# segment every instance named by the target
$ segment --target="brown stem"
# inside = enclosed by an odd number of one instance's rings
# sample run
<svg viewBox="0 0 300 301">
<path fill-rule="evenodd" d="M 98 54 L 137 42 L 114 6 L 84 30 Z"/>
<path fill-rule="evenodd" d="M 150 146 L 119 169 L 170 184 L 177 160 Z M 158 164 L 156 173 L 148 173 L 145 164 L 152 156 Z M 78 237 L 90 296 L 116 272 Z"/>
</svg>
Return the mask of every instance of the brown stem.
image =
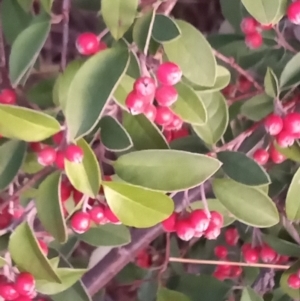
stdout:
<svg viewBox="0 0 300 301">
<path fill-rule="evenodd" d="M 69 0 L 63 0 L 62 8 L 63 22 L 63 37 L 62 44 L 61 63 L 61 70 L 64 70 L 66 66 L 67 62 L 67 55 L 69 36 L 69 16 L 71 4 L 71 1 Z"/>
</svg>

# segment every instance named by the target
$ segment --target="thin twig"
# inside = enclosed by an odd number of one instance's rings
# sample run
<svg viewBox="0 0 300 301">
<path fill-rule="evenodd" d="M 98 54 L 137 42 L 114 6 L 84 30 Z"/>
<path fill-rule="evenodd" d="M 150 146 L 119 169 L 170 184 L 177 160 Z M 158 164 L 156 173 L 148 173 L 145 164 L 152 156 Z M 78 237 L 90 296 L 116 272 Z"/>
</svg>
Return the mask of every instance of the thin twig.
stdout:
<svg viewBox="0 0 300 301">
<path fill-rule="evenodd" d="M 205 187 L 203 183 L 201 186 L 200 184 L 200 188 L 201 200 L 203 204 L 206 215 L 207 215 L 210 219 L 211 215 L 208 205 L 206 197 Z"/>
<path fill-rule="evenodd" d="M 275 25 L 274 29 L 277 35 L 277 39 L 276 39 L 279 45 L 285 48 L 285 49 L 290 51 L 294 53 L 295 53 L 299 52 L 291 46 L 286 40 L 284 36 L 280 31 L 277 25 L 276 27 Z"/>
<path fill-rule="evenodd" d="M 108 27 L 107 29 L 106 27 L 103 31 L 102 30 L 98 36 L 98 37 L 99 42 L 109 31 Z"/>
<path fill-rule="evenodd" d="M 67 55 L 69 36 L 69 15 L 71 4 L 71 0 L 63 0 L 62 8 L 63 22 L 63 35 L 62 44 L 61 63 L 61 70 L 64 70 L 66 66 L 67 62 Z"/>
</svg>

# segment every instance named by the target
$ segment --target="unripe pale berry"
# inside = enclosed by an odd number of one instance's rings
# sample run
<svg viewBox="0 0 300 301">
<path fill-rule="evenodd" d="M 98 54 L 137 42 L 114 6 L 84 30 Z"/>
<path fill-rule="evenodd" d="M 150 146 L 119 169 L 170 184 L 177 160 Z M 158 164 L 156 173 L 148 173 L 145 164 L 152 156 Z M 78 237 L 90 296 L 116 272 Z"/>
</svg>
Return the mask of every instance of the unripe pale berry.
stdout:
<svg viewBox="0 0 300 301">
<path fill-rule="evenodd" d="M 17 95 L 15 91 L 11 89 L 3 89 L 1 93 L 0 94 L 0 103 L 5 104 L 13 105 L 16 104 L 17 99 Z"/>
<path fill-rule="evenodd" d="M 0 286 L 0 296 L 7 301 L 15 300 L 15 299 L 19 297 L 19 293 L 16 291 L 15 286 L 11 283 L 1 283 Z"/>
<path fill-rule="evenodd" d="M 206 231 L 209 225 L 210 221 L 205 211 L 201 209 L 197 209 L 197 210 L 192 211 L 189 218 L 190 222 L 193 226 L 196 232 L 202 232 Z"/>
<path fill-rule="evenodd" d="M 282 131 L 283 127 L 283 120 L 281 117 L 281 116 L 275 114 L 271 114 L 267 116 L 264 121 L 264 125 L 266 130 L 271 136 L 275 136 L 279 134 Z"/>
<path fill-rule="evenodd" d="M 282 130 L 276 137 L 277 144 L 281 147 L 286 148 L 293 145 L 295 140 L 293 135 L 289 132 L 285 130 Z"/>
<path fill-rule="evenodd" d="M 15 288 L 20 295 L 25 296 L 29 296 L 35 289 L 35 280 L 31 273 L 23 272 L 18 275 L 15 282 Z"/>
<path fill-rule="evenodd" d="M 263 165 L 267 163 L 269 158 L 269 152 L 264 149 L 258 149 L 254 152 L 253 157 L 253 158 L 258 164 Z"/>
<path fill-rule="evenodd" d="M 256 32 L 246 35 L 245 39 L 245 43 L 248 48 L 252 49 L 256 49 L 261 47 L 263 43 L 263 39 L 261 34 L 259 32 Z"/>
<path fill-rule="evenodd" d="M 299 134 L 300 132 L 300 113 L 294 112 L 286 115 L 283 119 L 283 126 L 286 131 L 292 134 Z"/>
<path fill-rule="evenodd" d="M 74 144 L 71 144 L 67 146 L 64 153 L 65 155 L 65 159 L 73 163 L 81 163 L 83 160 L 84 154 L 82 148 Z"/>
<path fill-rule="evenodd" d="M 174 117 L 174 113 L 167 107 L 157 107 L 157 112 L 155 120 L 155 123 L 162 126 L 167 126 L 172 122 Z"/>
<path fill-rule="evenodd" d="M 96 224 L 101 224 L 104 218 L 104 210 L 103 206 L 98 205 L 98 206 L 93 207 L 89 212 L 90 217 L 92 221 Z"/>
<path fill-rule="evenodd" d="M 219 258 L 220 259 L 226 259 L 228 254 L 228 250 L 225 246 L 219 245 L 220 246 L 216 246 L 214 249 L 214 252 L 215 256 Z"/>
<path fill-rule="evenodd" d="M 37 156 L 37 159 L 38 163 L 44 166 L 48 166 L 53 164 L 55 162 L 57 153 L 56 154 L 56 150 L 51 147 L 46 147 L 40 151 Z"/>
<path fill-rule="evenodd" d="M 298 25 L 300 24 L 300 1 L 295 1 L 290 4 L 287 10 L 287 16 L 290 21 L 291 22 Z"/>
<path fill-rule="evenodd" d="M 175 85 L 179 82 L 180 82 L 182 76 L 182 72 L 179 66 L 176 64 L 172 62 L 166 62 L 164 63 L 163 63 L 158 67 L 156 75 L 158 80 L 162 85 L 171 86 Z"/>
<path fill-rule="evenodd" d="M 165 232 L 172 232 L 176 231 L 176 225 L 177 217 L 177 213 L 175 212 L 173 212 L 166 220 L 162 221 L 162 226 Z"/>
<path fill-rule="evenodd" d="M 96 34 L 89 32 L 85 32 L 87 33 L 83 33 L 78 36 L 76 42 L 76 47 L 78 51 L 80 54 L 88 56 L 96 53 L 97 51 L 98 53 L 99 45 L 99 41 L 97 35 L 94 35 Z"/>
<path fill-rule="evenodd" d="M 156 89 L 156 85 L 154 79 L 150 77 L 145 76 L 137 79 L 134 83 L 134 91 L 138 94 L 142 95 L 143 96 L 149 96 L 154 95 Z"/>
<path fill-rule="evenodd" d="M 242 32 L 247 35 L 248 34 L 255 33 L 259 24 L 254 18 L 250 17 L 246 17 L 242 19 L 242 21 L 240 25 Z"/>
<path fill-rule="evenodd" d="M 160 106 L 164 106 L 168 107 L 175 103 L 177 101 L 178 97 L 178 93 L 175 87 L 171 86 L 161 86 L 157 88 L 155 92 L 155 98 L 157 102 Z"/>
<path fill-rule="evenodd" d="M 299 289 L 300 287 L 300 279 L 297 274 L 293 274 L 289 275 L 289 276 L 287 280 L 288 286 L 293 289 Z"/>
<path fill-rule="evenodd" d="M 71 227 L 73 230 L 75 232 L 79 234 L 85 233 L 86 232 L 90 229 L 91 225 L 91 221 L 90 216 L 88 213 L 79 211 L 75 213 L 74 214 L 71 218 L 70 223 L 71 223 Z"/>
<path fill-rule="evenodd" d="M 127 107 L 132 115 L 136 115 L 140 114 L 144 112 L 145 108 L 149 103 L 148 99 L 145 97 L 139 94 L 134 91 L 131 91 L 127 96 L 125 102 L 126 107 Z"/>
<path fill-rule="evenodd" d="M 181 219 L 183 220 L 178 220 L 176 223 L 176 231 L 177 235 L 181 240 L 188 241 L 194 237 L 195 231 L 193 227 L 193 226 L 188 219 Z"/>
<path fill-rule="evenodd" d="M 269 152 L 270 154 L 270 159 L 271 159 L 273 163 L 278 164 L 279 164 L 283 162 L 286 160 L 286 157 L 281 153 L 272 145 L 270 148 Z"/>
<path fill-rule="evenodd" d="M 144 114 L 150 121 L 154 122 L 157 112 L 157 110 L 155 106 L 151 103 L 149 103 L 144 109 L 143 114 L 144 112 Z"/>
</svg>

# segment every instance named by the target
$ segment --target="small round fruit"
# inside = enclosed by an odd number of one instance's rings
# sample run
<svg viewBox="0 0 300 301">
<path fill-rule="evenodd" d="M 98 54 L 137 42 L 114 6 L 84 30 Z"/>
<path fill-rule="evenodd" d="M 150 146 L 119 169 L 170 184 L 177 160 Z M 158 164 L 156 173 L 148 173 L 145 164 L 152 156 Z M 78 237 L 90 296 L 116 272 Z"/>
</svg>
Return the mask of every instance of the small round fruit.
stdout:
<svg viewBox="0 0 300 301">
<path fill-rule="evenodd" d="M 239 92 L 244 93 L 248 92 L 251 88 L 252 86 L 252 82 L 249 81 L 246 77 L 242 76 L 241 76 L 238 81 L 238 88 Z"/>
<path fill-rule="evenodd" d="M 293 274 L 289 275 L 289 276 L 287 280 L 288 286 L 293 289 L 299 289 L 300 287 L 300 279 L 297 274 Z"/>
<path fill-rule="evenodd" d="M 37 156 L 37 160 L 40 165 L 47 166 L 51 165 L 55 162 L 57 153 L 55 149 L 51 147 L 47 146 L 39 152 Z"/>
<path fill-rule="evenodd" d="M 245 43 L 248 48 L 253 49 L 257 49 L 261 47 L 263 43 L 263 39 L 261 34 L 259 32 L 256 32 L 246 35 L 245 39 Z"/>
<path fill-rule="evenodd" d="M 217 225 L 211 222 L 208 227 L 204 234 L 205 236 L 208 240 L 212 240 L 217 239 L 221 232 L 221 228 Z"/>
<path fill-rule="evenodd" d="M 283 123 L 284 131 L 285 129 L 288 133 L 295 134 L 299 134 L 300 132 L 300 113 L 294 112 L 286 115 L 283 119 Z"/>
<path fill-rule="evenodd" d="M 176 64 L 172 62 L 167 62 L 163 63 L 158 67 L 156 75 L 158 80 L 162 85 L 169 86 L 173 86 L 180 82 L 182 76 L 182 72 L 179 66 Z"/>
<path fill-rule="evenodd" d="M 226 243 L 230 246 L 235 246 L 237 243 L 239 239 L 239 234 L 236 228 L 231 227 L 231 228 L 226 229 L 224 233 Z"/>
<path fill-rule="evenodd" d="M 145 107 L 150 103 L 147 98 L 141 95 L 140 95 L 134 91 L 131 91 L 127 96 L 125 103 L 126 106 L 129 110 L 132 115 L 137 115 L 143 113 L 144 113 Z"/>
<path fill-rule="evenodd" d="M 64 159 L 65 161 L 65 155 L 63 151 L 59 150 L 58 150 L 56 154 L 55 164 L 58 169 L 63 170 L 65 169 L 65 164 Z"/>
<path fill-rule="evenodd" d="M 155 98 L 158 104 L 161 106 L 169 107 L 170 106 L 176 102 L 178 98 L 178 93 L 175 87 L 171 86 L 161 86 L 157 88 L 155 92 Z"/>
<path fill-rule="evenodd" d="M 243 251 L 243 255 L 244 259 L 247 263 L 257 263 L 259 260 L 259 253 L 257 249 L 255 248 L 247 248 L 247 249 Z"/>
<path fill-rule="evenodd" d="M 173 132 L 173 140 L 182 138 L 186 137 L 190 135 L 190 133 L 188 129 L 184 127 L 179 128 L 181 129 L 175 130 Z"/>
<path fill-rule="evenodd" d="M 0 95 L 0 103 L 5 104 L 12 105 L 16 104 L 17 100 L 17 95 L 15 91 L 11 89 L 3 89 Z"/>
<path fill-rule="evenodd" d="M 211 211 L 210 214 L 211 214 L 210 219 L 210 224 L 212 223 L 220 228 L 223 226 L 224 220 L 223 215 L 220 213 L 216 211 Z"/>
<path fill-rule="evenodd" d="M 35 289 L 35 280 L 31 273 L 25 272 L 21 272 L 17 277 L 15 283 L 15 288 L 20 295 L 25 296 L 29 296 Z"/>
<path fill-rule="evenodd" d="M 262 247 L 260 251 L 260 257 L 262 261 L 266 263 L 270 263 L 275 262 L 278 254 L 277 253 L 277 252 L 267 245 L 262 246 Z"/>
<path fill-rule="evenodd" d="M 203 232 L 207 230 L 208 226 L 209 226 L 210 220 L 205 211 L 201 209 L 198 209 L 191 212 L 189 218 L 190 222 L 193 226 L 196 232 Z"/>
<path fill-rule="evenodd" d="M 104 209 L 104 215 L 105 219 L 106 219 L 111 223 L 116 224 L 120 224 L 120 220 L 119 219 L 107 205 Z"/>
<path fill-rule="evenodd" d="M 38 243 L 40 248 L 46 257 L 48 254 L 49 250 L 48 246 L 44 241 L 40 240 L 38 240 Z"/>
<path fill-rule="evenodd" d="M 14 300 L 19 297 L 19 293 L 16 290 L 14 284 L 10 283 L 0 283 L 0 296 L 7 301 L 9 301 Z"/>
<path fill-rule="evenodd" d="M 241 276 L 243 272 L 243 269 L 239 266 L 232 266 L 231 270 L 231 274 L 230 276 L 234 278 L 237 278 Z"/>
<path fill-rule="evenodd" d="M 83 33 L 78 36 L 76 42 L 76 47 L 79 53 L 83 55 L 88 56 L 96 53 L 97 51 L 98 53 L 99 45 L 99 41 L 97 35 L 94 35 L 96 34 L 89 32 L 85 32 L 87 33 Z"/>
<path fill-rule="evenodd" d="M 281 147 L 285 148 L 289 147 L 293 145 L 295 140 L 293 134 L 285 130 L 282 130 L 276 137 L 277 144 Z"/>
<path fill-rule="evenodd" d="M 254 18 L 250 17 L 246 17 L 244 18 L 243 18 L 241 23 L 240 26 L 243 33 L 247 35 L 250 34 L 255 33 L 259 24 Z"/>
<path fill-rule="evenodd" d="M 90 229 L 91 225 L 91 221 L 90 216 L 88 213 L 79 211 L 75 213 L 74 214 L 71 218 L 70 223 L 71 221 L 71 227 L 73 230 L 75 232 L 79 234 L 85 233 L 86 232 Z"/>
<path fill-rule="evenodd" d="M 144 112 L 143 112 L 146 117 L 152 122 L 154 122 L 155 118 L 156 118 L 157 110 L 155 106 L 151 103 L 150 103 L 144 108 Z"/>
<path fill-rule="evenodd" d="M 271 114 L 267 116 L 264 122 L 264 125 L 266 130 L 271 136 L 275 136 L 279 134 L 282 131 L 283 127 L 283 120 L 281 117 L 281 116 L 275 114 Z"/>
<path fill-rule="evenodd" d="M 176 139 L 181 138 L 179 137 L 184 137 L 189 135 L 189 133 L 187 129 L 184 129 L 184 130 L 184 134 L 183 133 L 183 131 L 180 131 L 183 125 L 183 120 L 178 116 L 174 114 L 171 123 L 166 126 L 165 125 L 165 130 L 170 130 L 174 131 L 173 134 L 173 140 Z M 184 135 L 186 136 L 182 136 L 180 135 Z M 188 133 L 187 135 L 185 134 Z M 177 133 L 179 134 L 176 134 Z"/>
<path fill-rule="evenodd" d="M 68 181 L 64 180 L 63 180 L 60 185 L 60 198 L 62 202 L 63 202 L 67 201 L 70 197 L 72 193 L 73 190 L 72 187 Z"/>
<path fill-rule="evenodd" d="M 137 79 L 134 83 L 134 91 L 138 94 L 142 96 L 149 96 L 154 95 L 156 89 L 156 85 L 154 79 L 150 77 L 146 76 L 145 76 Z"/>
<path fill-rule="evenodd" d="M 214 249 L 214 253 L 217 258 L 222 259 L 226 259 L 228 254 L 228 250 L 225 246 L 219 245 L 220 246 L 216 246 Z"/>
<path fill-rule="evenodd" d="M 89 212 L 90 217 L 92 221 L 96 224 L 101 224 L 104 218 L 104 210 L 103 206 L 97 205 L 99 206 L 94 206 Z"/>
<path fill-rule="evenodd" d="M 253 157 L 253 158 L 258 164 L 263 165 L 267 163 L 269 158 L 269 152 L 264 149 L 258 149 L 254 152 Z"/>
<path fill-rule="evenodd" d="M 163 221 L 162 222 L 162 226 L 165 232 L 175 232 L 176 230 L 177 213 L 175 212 L 173 212 L 168 218 Z"/>
<path fill-rule="evenodd" d="M 52 136 L 52 138 L 53 142 L 57 145 L 60 145 L 62 142 L 64 138 L 64 131 L 61 131 Z"/>
<path fill-rule="evenodd" d="M 293 1 L 289 6 L 287 10 L 287 16 L 290 21 L 291 22 L 298 25 L 300 24 L 300 1 Z"/>
<path fill-rule="evenodd" d="M 174 113 L 167 107 L 157 107 L 157 112 L 155 120 L 155 123 L 162 126 L 167 126 L 172 122 L 174 117 Z"/>
<path fill-rule="evenodd" d="M 30 143 L 29 144 L 29 145 L 32 151 L 37 153 L 44 149 L 44 148 L 48 146 L 40 142 L 32 142 Z"/>
<path fill-rule="evenodd" d="M 65 159 L 73 163 L 81 163 L 83 160 L 84 154 L 82 148 L 74 144 L 71 144 L 67 146 L 64 153 L 65 155 Z"/>
<path fill-rule="evenodd" d="M 286 157 L 281 153 L 272 145 L 270 148 L 269 152 L 270 154 L 270 159 L 271 159 L 273 163 L 278 164 L 279 164 L 283 162 L 286 160 Z"/>
<path fill-rule="evenodd" d="M 195 230 L 193 226 L 190 222 L 189 219 L 181 219 L 183 220 L 178 220 L 175 227 L 177 236 L 182 240 L 187 241 L 191 240 L 194 236 L 195 232 Z"/>
</svg>

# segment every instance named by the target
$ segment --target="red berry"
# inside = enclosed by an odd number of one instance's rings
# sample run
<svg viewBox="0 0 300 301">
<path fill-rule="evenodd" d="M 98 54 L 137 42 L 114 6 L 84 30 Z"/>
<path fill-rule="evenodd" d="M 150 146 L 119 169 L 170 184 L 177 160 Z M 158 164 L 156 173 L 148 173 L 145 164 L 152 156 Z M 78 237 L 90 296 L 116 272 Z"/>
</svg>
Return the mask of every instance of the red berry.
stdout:
<svg viewBox="0 0 300 301">
<path fill-rule="evenodd" d="M 247 34 L 251 34 L 256 32 L 259 24 L 254 18 L 250 17 L 247 17 L 243 18 L 241 23 L 240 26 L 243 33 L 247 35 Z"/>
<path fill-rule="evenodd" d="M 293 274 L 289 275 L 289 276 L 287 280 L 288 286 L 293 289 L 299 289 L 300 287 L 300 279 L 297 274 Z"/>
<path fill-rule="evenodd" d="M 291 3 L 288 8 L 287 11 L 287 16 L 290 21 L 291 22 L 298 25 L 300 24 L 300 1 L 296 1 L 292 3 Z"/>
<path fill-rule="evenodd" d="M 49 250 L 47 245 L 44 241 L 40 240 L 38 240 L 38 243 L 40 248 L 46 257 L 48 254 Z"/>
<path fill-rule="evenodd" d="M 150 121 L 154 122 L 155 118 L 156 118 L 157 110 L 155 106 L 151 103 L 149 103 L 144 109 L 144 114 Z"/>
<path fill-rule="evenodd" d="M 285 130 L 289 133 L 294 134 L 299 134 L 300 132 L 300 113 L 294 112 L 286 115 L 283 120 L 283 124 L 284 130 Z"/>
<path fill-rule="evenodd" d="M 210 221 L 205 211 L 200 209 L 199 209 L 192 211 L 189 218 L 190 222 L 193 226 L 196 232 L 202 232 L 206 231 L 209 225 Z"/>
<path fill-rule="evenodd" d="M 10 213 L 9 211 L 9 207 L 8 206 L 4 208 L 0 213 L 0 230 L 2 230 L 8 227 L 12 222 L 13 217 Z"/>
<path fill-rule="evenodd" d="M 258 164 L 263 165 L 267 163 L 269 158 L 269 152 L 264 149 L 258 149 L 254 152 L 253 157 L 253 158 Z"/>
<path fill-rule="evenodd" d="M 16 299 L 13 300 L 15 301 L 32 301 L 32 298 L 27 296 L 21 296 Z"/>
<path fill-rule="evenodd" d="M 221 245 L 218 246 L 217 245 L 214 249 L 214 252 L 215 256 L 219 258 L 220 259 L 226 259 L 228 254 L 228 251 L 226 247 Z"/>
<path fill-rule="evenodd" d="M 224 234 L 226 243 L 230 246 L 235 246 L 237 243 L 239 239 L 239 235 L 237 229 L 235 228 L 229 228 L 225 230 Z"/>
<path fill-rule="evenodd" d="M 60 151 L 57 151 L 56 155 L 55 164 L 58 169 L 64 170 L 65 168 L 65 164 L 64 159 L 65 161 L 65 156 L 64 152 L 59 150 Z"/>
<path fill-rule="evenodd" d="M 180 81 L 182 76 L 182 72 L 179 66 L 176 64 L 172 62 L 166 62 L 164 63 L 163 63 L 158 67 L 156 75 L 159 82 L 163 85 L 167 86 L 171 86 L 175 85 Z"/>
<path fill-rule="evenodd" d="M 280 115 L 271 114 L 267 116 L 264 122 L 265 127 L 267 132 L 272 136 L 276 136 L 277 135 L 282 131 L 283 127 L 283 120 Z"/>
<path fill-rule="evenodd" d="M 69 183 L 68 181 L 62 181 L 60 187 L 60 198 L 62 202 L 63 202 L 67 201 L 70 197 L 72 193 L 72 187 Z"/>
<path fill-rule="evenodd" d="M 189 135 L 189 133 L 187 129 L 184 129 L 181 133 L 180 130 L 183 125 L 183 120 L 178 116 L 174 114 L 171 123 L 164 127 L 167 130 L 172 130 L 176 132 L 173 132 L 173 138 L 172 140 L 178 139 L 179 138 L 184 137 Z"/>
<path fill-rule="evenodd" d="M 259 260 L 259 251 L 255 248 L 251 248 L 252 247 L 242 250 L 244 258 L 244 260 L 248 263 L 257 263 Z"/>
<path fill-rule="evenodd" d="M 231 271 L 231 277 L 236 278 L 240 277 L 243 271 L 241 267 L 239 266 L 232 266 Z"/>
<path fill-rule="evenodd" d="M 286 148 L 293 145 L 295 140 L 293 135 L 289 132 L 285 130 L 282 130 L 276 137 L 277 144 L 281 147 Z"/>
<path fill-rule="evenodd" d="M 30 143 L 29 143 L 31 150 L 35 152 L 39 152 L 45 148 L 46 147 L 48 146 L 40 142 L 32 142 Z"/>
<path fill-rule="evenodd" d="M 173 131 L 173 140 L 186 137 L 190 135 L 189 130 L 186 128 L 181 128 L 181 129 Z M 170 126 L 169 124 L 168 128 Z M 176 116 L 175 117 L 176 119 Z"/>
<path fill-rule="evenodd" d="M 278 255 L 277 258 L 276 263 L 280 264 L 287 263 L 289 260 L 289 256 L 283 255 Z"/>
<path fill-rule="evenodd" d="M 222 279 L 225 279 L 229 277 L 231 273 L 232 267 L 233 266 L 227 265 L 218 265 L 216 268 L 215 272 L 216 272 L 221 275 L 223 275 L 224 278 Z"/>
<path fill-rule="evenodd" d="M 90 215 L 88 213 L 79 211 L 75 213 L 74 214 L 71 218 L 70 223 L 71 221 L 71 227 L 73 230 L 75 232 L 79 234 L 85 233 L 86 232 L 90 229 L 91 223 Z"/>
<path fill-rule="evenodd" d="M 89 32 L 85 32 L 87 33 L 83 33 L 78 36 L 76 42 L 76 47 L 79 53 L 80 53 L 87 56 L 94 54 L 99 51 L 99 41 L 97 35 L 94 35 L 96 34 Z"/>
<path fill-rule="evenodd" d="M 73 191 L 73 197 L 75 205 L 77 205 L 81 201 L 83 197 L 83 193 L 82 193 L 79 191 L 75 189 Z"/>
<path fill-rule="evenodd" d="M 156 87 L 156 84 L 153 78 L 145 76 L 137 79 L 134 84 L 134 91 L 138 94 L 142 96 L 149 96 L 154 95 Z"/>
<path fill-rule="evenodd" d="M 65 159 L 73 163 L 81 163 L 83 160 L 84 154 L 82 148 L 74 144 L 71 144 L 67 146 L 65 150 Z"/>
<path fill-rule="evenodd" d="M 140 267 L 143 268 L 149 268 L 151 265 L 151 257 L 147 251 L 145 250 L 143 250 L 138 253 L 135 259 L 136 264 Z"/>
<path fill-rule="evenodd" d="M 210 213 L 211 215 L 210 220 L 210 224 L 212 223 L 220 228 L 223 226 L 224 220 L 223 215 L 220 213 L 216 211 L 211 211 Z"/>
<path fill-rule="evenodd" d="M 106 43 L 102 41 L 99 41 L 99 45 L 97 51 L 98 52 L 105 50 L 108 48 Z"/>
<path fill-rule="evenodd" d="M 170 143 L 173 139 L 173 132 L 170 130 L 167 129 L 163 131 L 163 135 L 164 135 L 167 141 L 168 142 Z"/>
<path fill-rule="evenodd" d="M 270 157 L 273 162 L 273 163 L 278 164 L 279 164 L 285 161 L 286 159 L 286 157 L 281 153 L 272 145 L 270 148 L 269 153 L 270 153 Z"/>
<path fill-rule="evenodd" d="M 249 34 L 246 35 L 245 39 L 245 43 L 248 48 L 252 49 L 256 49 L 262 46 L 263 42 L 263 39 L 260 33 L 256 32 Z"/>
<path fill-rule="evenodd" d="M 25 296 L 29 296 L 35 289 L 35 280 L 33 276 L 30 273 L 24 272 L 18 275 L 15 282 L 15 288 L 20 295 Z"/>
<path fill-rule="evenodd" d="M 0 95 L 0 103 L 5 104 L 12 105 L 16 104 L 17 99 L 17 95 L 14 90 L 8 89 L 3 89 Z"/>
<path fill-rule="evenodd" d="M 236 91 L 236 87 L 232 84 L 229 84 L 228 86 L 221 90 L 223 91 L 221 91 L 222 93 L 225 97 L 229 97 L 233 96 L 234 92 Z"/>
<path fill-rule="evenodd" d="M 8 301 L 13 300 L 14 300 L 19 297 L 19 293 L 16 290 L 14 285 L 10 283 L 0 283 L 0 296 L 6 300 Z"/>
<path fill-rule="evenodd" d="M 55 149 L 51 147 L 48 146 L 46 147 L 38 153 L 37 157 L 38 163 L 44 166 L 48 166 L 53 164 L 55 162 L 56 158 L 56 154 L 57 154 Z"/>
<path fill-rule="evenodd" d="M 117 216 L 113 213 L 111 209 L 108 206 L 104 208 L 104 217 L 110 222 L 114 224 L 120 224 L 120 221 Z"/>
<path fill-rule="evenodd" d="M 104 208 L 101 206 L 96 206 L 92 208 L 91 209 L 89 212 L 90 217 L 93 222 L 97 224 L 101 224 L 102 220 L 103 222 L 104 216 Z"/>
<path fill-rule="evenodd" d="M 248 92 L 251 88 L 252 84 L 248 79 L 243 76 L 242 75 L 239 79 L 238 84 L 238 88 L 239 92 L 244 93 Z"/>
<path fill-rule="evenodd" d="M 277 256 L 277 252 L 270 247 L 266 245 L 263 245 L 260 251 L 260 257 L 263 262 L 267 263 L 271 263 L 276 261 Z"/>
<path fill-rule="evenodd" d="M 155 123 L 162 126 L 167 126 L 173 121 L 174 115 L 172 111 L 167 107 L 157 107 L 157 112 L 155 120 Z"/>
<path fill-rule="evenodd" d="M 208 227 L 204 234 L 205 234 L 205 237 L 209 240 L 213 240 L 217 238 L 220 234 L 221 232 L 221 228 L 217 225 L 211 222 Z"/>
<path fill-rule="evenodd" d="M 134 91 L 131 91 L 127 96 L 125 103 L 127 107 L 132 115 L 136 115 L 140 114 L 144 112 L 146 106 L 150 103 L 151 103 L 148 98 L 141 95 L 140 95 Z"/>
<path fill-rule="evenodd" d="M 173 212 L 168 218 L 163 221 L 162 222 L 162 226 L 165 232 L 172 232 L 176 231 L 176 225 L 177 217 L 177 213 L 175 212 Z"/>
<path fill-rule="evenodd" d="M 175 103 L 177 101 L 178 97 L 178 93 L 175 87 L 171 86 L 161 86 L 157 88 L 155 94 L 155 98 L 157 102 L 160 106 L 164 106 L 168 107 Z"/>
<path fill-rule="evenodd" d="M 175 226 L 177 235 L 179 238 L 185 241 L 188 241 L 194 237 L 195 231 L 193 227 L 193 226 L 188 219 L 183 219 L 177 221 Z"/>
<path fill-rule="evenodd" d="M 52 136 L 52 139 L 55 144 L 60 145 L 62 142 L 64 138 L 64 131 L 61 131 Z"/>
</svg>

